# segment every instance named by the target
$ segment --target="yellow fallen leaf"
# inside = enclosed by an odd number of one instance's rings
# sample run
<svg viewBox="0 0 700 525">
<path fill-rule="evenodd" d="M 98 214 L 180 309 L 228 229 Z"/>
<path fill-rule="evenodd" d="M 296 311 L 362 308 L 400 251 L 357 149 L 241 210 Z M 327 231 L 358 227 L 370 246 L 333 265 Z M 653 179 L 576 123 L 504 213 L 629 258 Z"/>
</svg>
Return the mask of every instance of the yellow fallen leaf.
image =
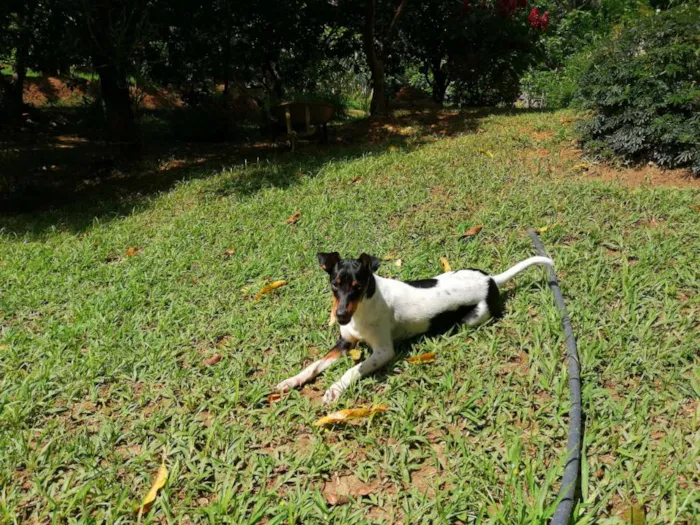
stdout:
<svg viewBox="0 0 700 525">
<path fill-rule="evenodd" d="M 442 267 L 444 272 L 448 272 L 451 271 L 451 267 L 446 257 L 441 257 L 440 260 Z"/>
<path fill-rule="evenodd" d="M 462 234 L 460 235 L 460 239 L 466 238 L 477 235 L 482 229 L 484 225 L 480 224 L 472 227 L 467 230 Z"/>
<path fill-rule="evenodd" d="M 349 355 L 353 361 L 358 361 L 361 359 L 362 355 L 362 351 L 358 349 L 353 349 L 349 351 Z"/>
<path fill-rule="evenodd" d="M 416 356 L 407 358 L 408 363 L 415 364 L 430 363 L 435 361 L 435 355 L 434 351 L 429 353 L 423 354 Z"/>
<path fill-rule="evenodd" d="M 285 220 L 285 223 L 290 225 L 295 224 L 299 220 L 301 216 L 301 212 L 297 211 L 291 216 Z"/>
<path fill-rule="evenodd" d="M 489 158 L 493 158 L 494 157 L 493 153 L 489 150 L 480 150 L 481 153 L 489 157 Z"/>
<path fill-rule="evenodd" d="M 148 513 L 156 498 L 159 490 L 165 486 L 168 476 L 168 470 L 163 462 L 160 467 L 152 486 L 148 493 L 142 502 L 143 503 L 134 510 L 138 514 L 144 514 Z"/>
<path fill-rule="evenodd" d="M 556 223 L 552 223 L 552 224 L 542 227 L 534 229 L 535 232 L 539 234 L 545 233 L 547 231 L 552 227 L 556 225 Z"/>
<path fill-rule="evenodd" d="M 402 265 L 402 259 L 397 259 L 394 264 L 396 265 L 394 266 L 401 267 Z"/>
<path fill-rule="evenodd" d="M 591 166 L 587 163 L 583 162 L 584 163 L 581 163 L 574 165 L 572 169 L 584 171 L 589 169 L 590 167 Z"/>
<path fill-rule="evenodd" d="M 263 295 L 270 293 L 270 292 L 287 284 L 285 280 L 279 280 L 274 282 L 262 288 L 258 293 L 255 300 L 260 300 Z"/>
<path fill-rule="evenodd" d="M 125 251 L 125 255 L 129 257 L 136 255 L 140 250 L 138 247 L 134 247 L 130 248 Z"/>
<path fill-rule="evenodd" d="M 389 407 L 385 405 L 381 405 L 371 408 L 365 408 L 347 409 L 336 412 L 321 418 L 315 423 L 315 426 L 323 426 L 331 424 L 343 423 L 353 419 L 368 417 L 375 414 L 389 410 Z"/>
</svg>

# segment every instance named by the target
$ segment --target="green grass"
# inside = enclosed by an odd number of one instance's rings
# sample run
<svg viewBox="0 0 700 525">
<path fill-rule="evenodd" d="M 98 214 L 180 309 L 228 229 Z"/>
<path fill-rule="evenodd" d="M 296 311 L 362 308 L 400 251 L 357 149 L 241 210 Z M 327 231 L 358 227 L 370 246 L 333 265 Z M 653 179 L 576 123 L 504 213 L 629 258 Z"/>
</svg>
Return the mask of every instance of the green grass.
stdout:
<svg viewBox="0 0 700 525">
<path fill-rule="evenodd" d="M 454 523 L 458 522 L 541 523 L 551 515 L 564 458 L 569 395 L 561 322 L 542 269 L 530 269 L 507 286 L 506 316 L 498 322 L 402 347 L 402 357 L 383 374 L 365 379 L 343 395 L 337 408 L 384 403 L 392 410 L 358 426 L 318 431 L 312 423 L 327 412 L 318 396 L 352 364 L 344 359 L 312 385 L 270 406 L 266 399 L 272 385 L 294 373 L 334 343 L 338 327 L 327 327 L 330 299 L 326 280 L 314 257 L 319 249 L 400 257 L 401 268 L 387 260 L 378 273 L 406 280 L 438 274 L 442 255 L 455 267 L 478 267 L 495 274 L 535 252 L 524 229 L 556 223 L 541 237 L 556 264 L 579 344 L 586 423 L 581 501 L 576 510 L 576 523 L 616 523 L 633 501 L 646 503 L 649 523 L 697 523 L 700 507 L 698 488 L 698 336 L 699 292 L 697 252 L 700 235 L 698 190 L 659 188 L 634 189 L 584 178 L 570 170 L 576 161 L 562 154 L 573 137 L 559 121 L 564 112 L 489 116 L 478 124 L 485 131 L 447 139 L 331 154 L 303 152 L 197 174 L 161 194 L 104 210 L 87 206 L 3 220 L 0 261 L 0 522 L 130 522 L 164 455 L 171 475 L 145 522 L 192 523 Z M 372 494 L 330 507 L 322 492 L 325 481 L 349 474 L 372 486 Z M 250 298 L 267 280 L 287 279 L 289 284 L 256 302 Z M 484 224 L 483 232 L 469 242 L 457 240 L 457 226 Z M 407 365 L 404 356 L 436 351 L 435 364 Z M 224 357 L 209 368 L 202 361 L 217 351 Z M 294 227 L 283 223 L 297 209 L 303 215 Z M 549 136 L 539 141 L 528 135 L 533 128 Z M 130 246 L 141 249 L 133 258 L 123 255 Z M 551 154 L 538 158 L 532 153 L 545 148 Z"/>
</svg>

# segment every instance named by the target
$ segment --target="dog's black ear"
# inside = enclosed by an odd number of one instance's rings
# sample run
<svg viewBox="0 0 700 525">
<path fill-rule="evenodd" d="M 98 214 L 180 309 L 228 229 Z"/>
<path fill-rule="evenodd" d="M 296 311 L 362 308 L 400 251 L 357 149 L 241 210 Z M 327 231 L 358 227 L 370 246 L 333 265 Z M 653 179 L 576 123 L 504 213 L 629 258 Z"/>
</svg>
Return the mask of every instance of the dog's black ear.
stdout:
<svg viewBox="0 0 700 525">
<path fill-rule="evenodd" d="M 362 265 L 368 267 L 372 272 L 376 272 L 379 267 L 381 262 L 379 258 L 369 255 L 365 253 L 362 253 L 359 258 Z"/>
<path fill-rule="evenodd" d="M 340 260 L 340 256 L 338 252 L 333 252 L 331 253 L 317 253 L 317 258 L 320 265 L 323 270 L 330 274 Z"/>
</svg>

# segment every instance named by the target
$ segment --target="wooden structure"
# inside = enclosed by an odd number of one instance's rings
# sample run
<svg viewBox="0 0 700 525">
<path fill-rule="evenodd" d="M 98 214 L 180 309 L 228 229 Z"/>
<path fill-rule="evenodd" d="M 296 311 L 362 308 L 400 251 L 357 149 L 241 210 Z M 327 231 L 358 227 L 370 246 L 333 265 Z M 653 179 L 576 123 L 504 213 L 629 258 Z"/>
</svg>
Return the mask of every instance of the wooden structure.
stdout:
<svg viewBox="0 0 700 525">
<path fill-rule="evenodd" d="M 329 103 L 323 102 L 315 102 L 291 101 L 280 104 L 271 110 L 273 117 L 281 124 L 286 125 L 287 132 L 291 139 L 293 152 L 295 150 L 298 134 L 294 128 L 304 126 L 304 132 L 302 136 L 310 136 L 316 130 L 312 130 L 312 126 L 322 128 L 323 134 L 324 142 L 328 142 L 328 136 L 327 123 L 335 116 L 335 106 Z"/>
</svg>

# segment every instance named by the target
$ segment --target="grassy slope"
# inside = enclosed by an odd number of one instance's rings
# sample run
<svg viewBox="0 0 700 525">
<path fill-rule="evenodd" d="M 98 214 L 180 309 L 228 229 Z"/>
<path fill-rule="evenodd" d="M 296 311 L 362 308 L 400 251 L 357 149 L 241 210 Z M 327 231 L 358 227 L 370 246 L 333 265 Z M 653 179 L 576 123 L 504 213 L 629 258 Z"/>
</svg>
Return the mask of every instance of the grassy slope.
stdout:
<svg viewBox="0 0 700 525">
<path fill-rule="evenodd" d="M 435 350 L 437 362 L 417 367 L 400 360 L 385 375 L 364 380 L 341 399 L 340 407 L 386 402 L 393 411 L 357 427 L 318 432 L 311 423 L 325 412 L 317 397 L 352 364 L 346 359 L 304 391 L 268 407 L 268 388 L 297 370 L 335 341 L 337 328 L 328 328 L 329 291 L 313 255 L 320 249 L 401 257 L 401 268 L 387 261 L 379 273 L 405 279 L 439 273 L 439 256 L 447 256 L 453 268 L 476 266 L 495 273 L 534 253 L 524 228 L 557 222 L 542 238 L 557 264 L 579 342 L 582 363 L 586 436 L 579 524 L 622 513 L 631 499 L 647 501 L 650 523 L 690 523 L 698 518 L 698 248 L 698 191 L 665 189 L 632 190 L 571 175 L 571 161 L 560 154 L 570 138 L 557 113 L 493 117 L 481 123 L 482 133 L 352 157 L 286 156 L 277 163 L 232 168 L 206 178 L 184 182 L 170 192 L 144 202 L 126 216 L 105 216 L 82 227 L 76 210 L 8 221 L 0 243 L 0 522 L 56 519 L 130 521 L 165 451 L 171 476 L 149 519 L 251 523 L 263 516 L 279 523 L 332 523 L 358 523 L 373 519 L 412 523 L 470 521 L 477 517 L 508 524 L 537 522 L 550 511 L 565 444 L 568 390 L 561 325 L 542 270 L 531 269 L 506 287 L 510 295 L 503 321 L 402 348 L 409 356 Z M 374 490 L 359 502 L 330 508 L 320 491 L 335 474 L 356 476 Z M 249 299 L 267 279 L 287 278 L 290 284 L 256 303 Z M 466 244 L 455 237 L 458 225 L 485 224 L 479 237 Z M 205 367 L 202 361 L 217 351 L 225 356 L 217 366 Z M 303 216 L 295 227 L 282 222 L 297 209 Z M 140 247 L 136 257 L 123 256 L 128 247 Z"/>
</svg>

